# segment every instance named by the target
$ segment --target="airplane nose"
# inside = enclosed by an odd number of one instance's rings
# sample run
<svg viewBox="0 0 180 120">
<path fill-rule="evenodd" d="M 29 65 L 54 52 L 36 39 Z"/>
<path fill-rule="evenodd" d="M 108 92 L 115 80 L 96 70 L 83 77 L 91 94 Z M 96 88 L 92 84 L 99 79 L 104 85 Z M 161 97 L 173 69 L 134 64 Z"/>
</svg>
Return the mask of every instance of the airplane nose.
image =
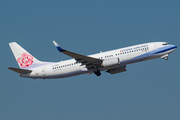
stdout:
<svg viewBox="0 0 180 120">
<path fill-rule="evenodd" d="M 175 44 L 174 47 L 175 48 L 177 49 L 177 46 Z"/>
<path fill-rule="evenodd" d="M 176 50 L 177 48 L 177 46 L 176 45 L 172 45 L 172 49 Z"/>
</svg>

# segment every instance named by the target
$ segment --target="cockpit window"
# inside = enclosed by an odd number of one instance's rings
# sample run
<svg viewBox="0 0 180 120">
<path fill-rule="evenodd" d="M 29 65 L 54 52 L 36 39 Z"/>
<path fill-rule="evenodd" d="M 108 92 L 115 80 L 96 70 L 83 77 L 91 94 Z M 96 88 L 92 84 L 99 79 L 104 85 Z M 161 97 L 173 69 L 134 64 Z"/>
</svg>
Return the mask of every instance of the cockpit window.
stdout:
<svg viewBox="0 0 180 120">
<path fill-rule="evenodd" d="M 164 43 L 161 45 L 168 45 L 170 43 Z"/>
</svg>

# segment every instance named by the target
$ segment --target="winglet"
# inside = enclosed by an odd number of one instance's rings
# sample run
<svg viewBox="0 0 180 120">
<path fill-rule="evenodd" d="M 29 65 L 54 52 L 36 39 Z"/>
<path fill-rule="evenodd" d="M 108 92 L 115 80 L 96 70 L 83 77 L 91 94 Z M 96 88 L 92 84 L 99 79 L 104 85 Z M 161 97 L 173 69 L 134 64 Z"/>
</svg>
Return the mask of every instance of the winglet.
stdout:
<svg viewBox="0 0 180 120">
<path fill-rule="evenodd" d="M 67 50 L 65 50 L 61 47 L 54 41 L 53 42 L 57 49 L 61 52 L 65 51 Z"/>
</svg>

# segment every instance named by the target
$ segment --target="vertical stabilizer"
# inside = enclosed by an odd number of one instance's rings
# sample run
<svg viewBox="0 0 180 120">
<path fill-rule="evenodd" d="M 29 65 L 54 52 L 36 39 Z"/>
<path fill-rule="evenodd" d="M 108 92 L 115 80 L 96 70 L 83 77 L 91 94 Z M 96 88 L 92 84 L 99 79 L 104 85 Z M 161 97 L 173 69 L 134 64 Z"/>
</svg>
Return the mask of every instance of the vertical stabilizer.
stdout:
<svg viewBox="0 0 180 120">
<path fill-rule="evenodd" d="M 18 64 L 21 69 L 30 69 L 43 65 L 41 64 L 45 64 L 45 62 L 42 62 L 38 60 L 24 49 L 19 45 L 15 42 L 11 42 L 10 44 L 9 42 L 9 45 L 13 53 Z"/>
</svg>

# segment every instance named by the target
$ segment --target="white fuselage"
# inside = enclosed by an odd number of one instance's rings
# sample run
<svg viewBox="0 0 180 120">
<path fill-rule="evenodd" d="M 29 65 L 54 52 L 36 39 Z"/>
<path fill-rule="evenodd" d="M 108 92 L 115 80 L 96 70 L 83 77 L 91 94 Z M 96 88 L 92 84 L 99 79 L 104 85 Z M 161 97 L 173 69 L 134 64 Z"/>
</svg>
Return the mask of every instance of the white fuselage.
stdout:
<svg viewBox="0 0 180 120">
<path fill-rule="evenodd" d="M 174 45 L 162 45 L 166 42 L 155 42 L 151 43 L 147 43 L 118 49 L 105 52 L 101 52 L 97 54 L 89 55 L 90 57 L 97 58 L 103 60 L 113 58 L 119 58 L 120 62 L 119 66 L 121 66 L 129 64 L 147 60 L 158 58 L 163 56 L 164 55 L 169 54 L 174 51 L 177 47 Z M 31 73 L 25 74 L 20 75 L 23 77 L 33 78 L 36 79 L 36 78 L 45 79 L 61 78 L 68 77 L 83 74 L 89 73 L 89 74 L 94 72 L 94 68 L 90 69 L 87 69 L 85 65 L 81 65 L 81 63 L 76 63 L 76 61 L 75 59 L 72 59 L 68 60 L 55 63 L 52 63 L 42 66 L 32 69 L 33 70 Z M 114 68 L 112 67 L 98 67 L 99 70 L 102 71 Z"/>
</svg>

